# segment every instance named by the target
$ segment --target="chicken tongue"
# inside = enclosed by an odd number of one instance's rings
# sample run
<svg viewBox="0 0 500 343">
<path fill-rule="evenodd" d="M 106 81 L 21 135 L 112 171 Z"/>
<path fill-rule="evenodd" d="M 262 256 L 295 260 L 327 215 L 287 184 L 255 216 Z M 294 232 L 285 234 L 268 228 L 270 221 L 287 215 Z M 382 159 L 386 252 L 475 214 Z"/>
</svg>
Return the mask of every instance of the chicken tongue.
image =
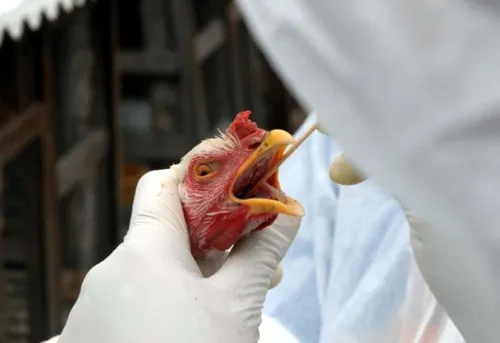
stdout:
<svg viewBox="0 0 500 343">
<path fill-rule="evenodd" d="M 276 200 L 281 202 L 286 203 L 287 199 L 287 197 L 285 193 L 280 189 L 274 187 L 270 184 L 266 183 L 262 183 L 258 188 L 255 188 L 255 191 L 251 193 L 251 197 L 260 198 L 268 198 Z"/>
</svg>

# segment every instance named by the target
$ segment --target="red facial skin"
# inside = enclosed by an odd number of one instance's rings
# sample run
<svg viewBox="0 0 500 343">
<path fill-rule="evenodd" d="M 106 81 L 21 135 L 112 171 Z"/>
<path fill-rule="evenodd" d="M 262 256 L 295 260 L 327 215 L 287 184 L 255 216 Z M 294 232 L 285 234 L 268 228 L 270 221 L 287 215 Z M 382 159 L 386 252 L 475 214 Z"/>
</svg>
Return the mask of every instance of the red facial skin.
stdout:
<svg viewBox="0 0 500 343">
<path fill-rule="evenodd" d="M 250 215 L 248 206 L 234 202 L 229 196 L 237 172 L 240 167 L 259 145 L 267 131 L 258 128 L 249 118 L 250 112 L 240 112 L 225 133 L 235 138 L 230 149 L 221 150 L 217 149 L 210 150 L 194 155 L 190 161 L 183 185 L 186 199 L 183 203 L 184 214 L 190 237 L 192 255 L 197 259 L 207 258 L 213 251 L 225 251 L 235 244 L 244 235 L 261 230 L 272 224 L 277 217 L 277 214 L 270 214 Z M 217 169 L 206 177 L 200 178 L 196 171 L 202 163 L 211 163 Z M 258 174 L 263 174 L 266 170 L 262 168 L 247 171 L 248 177 L 239 178 L 237 189 L 242 189 L 244 185 L 249 183 L 252 172 L 258 170 Z"/>
</svg>

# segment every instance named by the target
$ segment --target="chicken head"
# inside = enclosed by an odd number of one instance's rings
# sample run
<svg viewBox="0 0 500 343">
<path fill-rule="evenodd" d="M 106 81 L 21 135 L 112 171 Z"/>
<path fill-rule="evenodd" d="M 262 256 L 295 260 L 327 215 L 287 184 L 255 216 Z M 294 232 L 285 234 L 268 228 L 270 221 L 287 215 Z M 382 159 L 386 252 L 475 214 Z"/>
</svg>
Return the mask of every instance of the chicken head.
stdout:
<svg viewBox="0 0 500 343">
<path fill-rule="evenodd" d="M 238 114 L 226 131 L 217 137 L 204 140 L 184 156 L 177 168 L 182 174 L 179 192 L 189 233 L 192 255 L 198 259 L 209 258 L 211 254 L 227 250 L 235 244 L 240 238 L 265 228 L 272 224 L 280 213 L 296 216 L 304 216 L 304 211 L 300 204 L 288 196 L 281 190 L 278 179 L 277 166 L 280 162 L 288 145 L 296 142 L 288 132 L 281 130 L 266 131 L 260 128 L 250 118 L 250 110 Z"/>
</svg>

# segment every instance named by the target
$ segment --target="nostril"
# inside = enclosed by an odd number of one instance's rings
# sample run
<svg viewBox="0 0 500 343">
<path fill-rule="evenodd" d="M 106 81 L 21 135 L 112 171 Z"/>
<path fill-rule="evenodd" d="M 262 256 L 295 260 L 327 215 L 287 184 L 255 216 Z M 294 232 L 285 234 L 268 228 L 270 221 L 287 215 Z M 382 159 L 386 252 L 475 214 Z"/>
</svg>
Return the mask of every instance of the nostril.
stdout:
<svg viewBox="0 0 500 343">
<path fill-rule="evenodd" d="M 261 143 L 259 142 L 255 142 L 251 143 L 248 147 L 248 148 L 253 150 L 258 148 L 259 147 Z"/>
<path fill-rule="evenodd" d="M 264 135 L 255 135 L 248 137 L 241 142 L 244 147 L 249 150 L 254 150 L 258 148 L 261 144 L 263 140 L 264 136 L 263 138 Z"/>
</svg>

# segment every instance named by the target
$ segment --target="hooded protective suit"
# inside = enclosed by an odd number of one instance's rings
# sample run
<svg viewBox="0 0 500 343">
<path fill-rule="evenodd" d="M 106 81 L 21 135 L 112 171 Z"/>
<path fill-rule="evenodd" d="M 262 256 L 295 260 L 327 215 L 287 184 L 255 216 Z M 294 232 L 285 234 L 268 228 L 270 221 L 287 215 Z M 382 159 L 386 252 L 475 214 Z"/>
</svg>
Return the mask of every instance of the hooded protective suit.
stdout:
<svg viewBox="0 0 500 343">
<path fill-rule="evenodd" d="M 500 84 L 500 7 L 496 1 L 458 1 L 402 0 L 398 1 L 364 0 L 238 0 L 247 23 L 269 59 L 303 105 L 316 112 L 325 129 L 343 145 L 347 154 L 359 169 L 423 218 L 413 225 L 411 239 L 414 255 L 421 271 L 430 288 L 468 342 L 493 343 L 500 341 L 500 275 L 497 271 L 500 258 L 499 210 L 500 186 Z"/>
</svg>

